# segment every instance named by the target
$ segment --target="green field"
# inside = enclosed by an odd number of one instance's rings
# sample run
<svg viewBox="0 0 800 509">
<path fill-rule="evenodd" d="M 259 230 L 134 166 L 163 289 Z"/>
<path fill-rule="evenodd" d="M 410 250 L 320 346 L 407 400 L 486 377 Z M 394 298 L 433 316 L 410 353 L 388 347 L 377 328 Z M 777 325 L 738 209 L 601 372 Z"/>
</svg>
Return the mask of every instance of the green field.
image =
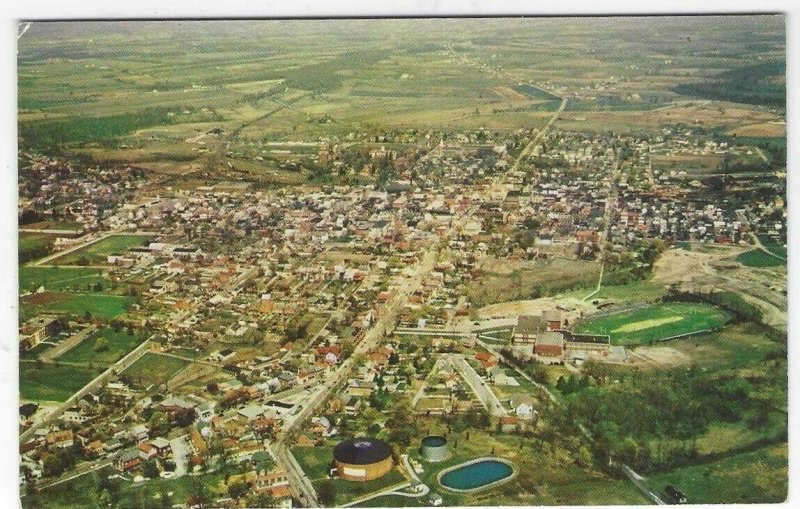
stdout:
<svg viewBox="0 0 800 509">
<path fill-rule="evenodd" d="M 578 325 L 576 332 L 595 334 L 609 334 L 613 345 L 633 345 L 649 343 L 677 335 L 701 330 L 714 329 L 726 324 L 732 318 L 728 312 L 707 303 L 678 303 L 659 304 L 636 310 L 593 319 L 591 317 Z"/>
<path fill-rule="evenodd" d="M 59 292 L 45 292 L 40 294 L 31 294 L 21 299 L 21 319 L 30 317 L 37 313 L 51 313 L 83 316 L 88 312 L 91 316 L 106 319 L 111 319 L 119 316 L 126 312 L 130 305 L 134 302 L 134 298 L 100 293 L 92 294 L 78 294 Z"/>
<path fill-rule="evenodd" d="M 688 503 L 696 504 L 780 503 L 786 501 L 788 477 L 787 465 L 788 457 L 787 444 L 776 444 L 753 451 L 729 456 L 717 461 L 679 468 L 669 472 L 650 476 L 647 482 L 656 491 L 662 493 L 665 486 L 670 484 L 686 494 Z"/>
<path fill-rule="evenodd" d="M 46 256 L 52 248 L 55 236 L 42 233 L 26 233 L 24 232 L 19 234 L 18 243 L 18 249 L 19 263 L 25 263 Z"/>
<path fill-rule="evenodd" d="M 172 504 L 184 504 L 190 495 L 197 493 L 196 487 L 201 484 L 206 487 L 211 497 L 215 498 L 219 486 L 226 476 L 221 471 L 171 479 L 149 479 L 142 483 L 134 483 L 129 480 L 119 483 L 118 507 L 132 508 L 137 507 L 162 507 L 161 493 L 167 493 Z M 95 472 L 78 477 L 46 489 L 34 495 L 28 495 L 22 498 L 22 508 L 37 509 L 44 507 L 55 509 L 72 509 L 78 507 L 98 509 L 105 507 L 101 501 L 98 486 L 102 479 L 119 472 L 110 466 Z M 237 473 L 240 469 L 232 469 L 232 473 Z"/>
<path fill-rule="evenodd" d="M 759 249 L 755 249 L 743 253 L 737 256 L 736 260 L 744 265 L 752 267 L 773 267 L 786 265 L 786 262 L 775 257 Z"/>
<path fill-rule="evenodd" d="M 53 265 L 105 265 L 107 256 L 116 253 L 123 253 L 130 248 L 145 245 L 151 237 L 146 235 L 112 235 L 103 239 L 77 250 L 56 258 L 50 262 Z"/>
<path fill-rule="evenodd" d="M 94 268 L 64 267 L 49 266 L 51 267 L 19 266 L 19 287 L 21 291 L 34 291 L 41 286 L 50 291 L 86 291 L 88 286 L 98 283 L 105 285 L 107 282 L 99 270 Z"/>
<path fill-rule="evenodd" d="M 759 236 L 759 239 L 764 247 L 771 252 L 782 258 L 787 258 L 788 252 L 787 247 L 780 243 L 766 236 Z"/>
<path fill-rule="evenodd" d="M 76 346 L 58 358 L 59 361 L 81 363 L 97 363 L 110 365 L 120 359 L 142 342 L 141 336 L 134 334 L 128 334 L 127 330 L 123 328 L 116 332 L 111 328 L 105 328 L 96 332 Z M 101 351 L 97 349 L 97 342 L 102 338 L 108 347 Z"/>
<path fill-rule="evenodd" d="M 188 365 L 188 361 L 149 352 L 145 354 L 122 373 L 122 376 L 129 379 L 134 386 L 141 388 L 146 388 L 152 385 L 156 385 L 165 383 L 179 371 Z"/>
<path fill-rule="evenodd" d="M 291 451 L 303 469 L 306 475 L 310 480 L 314 481 L 326 478 L 328 473 L 328 468 L 333 457 L 333 449 L 336 444 L 332 443 L 317 447 L 293 447 Z"/>
<path fill-rule="evenodd" d="M 72 366 L 26 362 L 21 362 L 20 367 L 20 395 L 22 399 L 37 401 L 65 401 L 100 373 L 97 370 Z"/>
</svg>

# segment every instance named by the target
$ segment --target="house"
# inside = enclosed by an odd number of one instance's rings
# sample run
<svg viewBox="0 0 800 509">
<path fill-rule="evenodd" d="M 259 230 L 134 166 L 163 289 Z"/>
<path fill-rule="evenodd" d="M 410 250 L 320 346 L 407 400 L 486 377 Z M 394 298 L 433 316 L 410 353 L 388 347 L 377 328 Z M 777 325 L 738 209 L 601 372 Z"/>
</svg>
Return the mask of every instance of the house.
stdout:
<svg viewBox="0 0 800 509">
<path fill-rule="evenodd" d="M 149 435 L 149 429 L 145 424 L 141 424 L 133 427 L 130 431 L 130 435 L 135 441 L 140 442 L 148 439 Z"/>
<path fill-rule="evenodd" d="M 46 440 L 47 444 L 52 447 L 64 449 L 74 446 L 74 436 L 73 432 L 69 430 L 64 431 L 59 431 L 51 433 L 47 435 Z"/>
<path fill-rule="evenodd" d="M 501 416 L 499 420 L 501 432 L 506 433 L 510 433 L 516 431 L 518 427 L 519 423 L 519 419 L 517 416 L 509 415 L 507 416 Z"/>
<path fill-rule="evenodd" d="M 485 369 L 489 369 L 494 366 L 498 365 L 498 359 L 493 355 L 487 352 L 477 352 L 474 357 L 474 359 L 482 363 Z"/>
<path fill-rule="evenodd" d="M 92 458 L 98 457 L 104 453 L 104 443 L 100 440 L 97 440 L 90 442 L 85 446 L 83 451 L 85 457 Z"/>
<path fill-rule="evenodd" d="M 199 419 L 203 422 L 210 422 L 214 416 L 214 405 L 211 403 L 203 403 L 197 407 L 196 411 Z"/>
<path fill-rule="evenodd" d="M 144 461 L 148 461 L 152 459 L 157 456 L 157 451 L 155 447 L 149 442 L 143 442 L 137 445 L 139 457 Z"/>
<path fill-rule="evenodd" d="M 128 471 L 135 468 L 141 464 L 141 458 L 138 449 L 133 449 L 124 452 L 116 459 L 114 463 L 116 467 L 120 470 L 124 471 Z"/>
</svg>

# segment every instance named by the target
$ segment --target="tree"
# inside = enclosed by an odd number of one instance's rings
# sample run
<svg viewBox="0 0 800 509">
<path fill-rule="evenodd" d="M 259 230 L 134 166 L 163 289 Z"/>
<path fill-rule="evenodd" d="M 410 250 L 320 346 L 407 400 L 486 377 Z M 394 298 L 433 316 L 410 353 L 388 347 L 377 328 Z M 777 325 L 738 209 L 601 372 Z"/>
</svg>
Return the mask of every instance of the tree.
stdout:
<svg viewBox="0 0 800 509">
<path fill-rule="evenodd" d="M 249 485 L 243 480 L 237 480 L 228 485 L 228 493 L 230 497 L 238 500 L 246 495 L 249 491 Z"/>
<path fill-rule="evenodd" d="M 260 493 L 250 493 L 246 498 L 246 506 L 256 508 L 269 508 L 277 506 L 277 502 L 269 491 L 264 491 Z"/>
<path fill-rule="evenodd" d="M 99 337 L 95 342 L 94 347 L 95 348 L 93 348 L 95 352 L 104 352 L 109 350 L 108 340 L 104 337 Z"/>
<path fill-rule="evenodd" d="M 142 468 L 144 476 L 148 478 L 153 479 L 159 477 L 159 471 L 157 466 L 154 461 L 147 461 L 142 464 Z"/>
<path fill-rule="evenodd" d="M 43 474 L 46 476 L 54 476 L 60 474 L 64 469 L 59 457 L 52 453 L 46 453 L 42 456 Z"/>
<path fill-rule="evenodd" d="M 165 413 L 161 411 L 155 411 L 151 416 L 148 422 L 148 427 L 153 435 L 158 436 L 165 435 L 169 431 L 170 427 L 169 421 Z"/>
<path fill-rule="evenodd" d="M 336 499 L 336 489 L 334 485 L 331 481 L 326 479 L 321 484 L 318 490 L 318 500 L 322 505 L 326 506 L 330 506 L 334 504 Z"/>
</svg>

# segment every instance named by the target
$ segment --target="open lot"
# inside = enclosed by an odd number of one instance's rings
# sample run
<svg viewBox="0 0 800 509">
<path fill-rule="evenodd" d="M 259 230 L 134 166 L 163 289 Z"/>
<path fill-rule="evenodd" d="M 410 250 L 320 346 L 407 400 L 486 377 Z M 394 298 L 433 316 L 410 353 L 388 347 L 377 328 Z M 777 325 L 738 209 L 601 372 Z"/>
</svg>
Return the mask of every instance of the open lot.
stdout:
<svg viewBox="0 0 800 509">
<path fill-rule="evenodd" d="M 105 328 L 96 332 L 76 346 L 58 358 L 58 361 L 79 363 L 104 364 L 110 365 L 124 356 L 142 342 L 141 336 L 137 334 L 129 334 L 125 327 L 116 332 L 111 328 Z"/>
<path fill-rule="evenodd" d="M 693 504 L 716 503 L 724 504 L 755 503 L 783 503 L 787 497 L 788 481 L 787 463 L 788 449 L 787 444 L 777 444 L 764 447 L 753 451 L 726 457 L 720 460 L 676 469 L 672 471 L 650 476 L 647 482 L 656 491 L 662 492 L 665 486 L 671 484 L 686 494 L 688 503 Z"/>
<path fill-rule="evenodd" d="M 44 293 L 32 294 L 21 298 L 21 316 L 25 317 L 37 313 L 51 313 L 84 316 L 87 312 L 94 317 L 109 319 L 117 317 L 125 313 L 134 300 L 130 297 L 111 295 L 101 293 L 83 294 L 60 292 L 42 292 Z"/>
<path fill-rule="evenodd" d="M 673 336 L 696 331 L 714 329 L 727 323 L 731 318 L 729 313 L 712 305 L 703 303 L 665 303 L 646 307 L 629 312 L 624 312 L 593 319 L 589 317 L 577 326 L 577 332 L 611 335 L 612 344 L 625 345 L 646 344 Z"/>
<path fill-rule="evenodd" d="M 106 281 L 99 269 L 92 268 L 66 267 L 57 267 L 19 266 L 19 285 L 20 291 L 36 291 L 40 286 L 50 291 L 72 291 L 76 292 L 85 291 L 96 283 L 105 285 Z"/>
<path fill-rule="evenodd" d="M 586 261 L 557 259 L 536 261 L 516 262 L 491 258 L 486 261 L 483 266 L 484 274 L 468 286 L 468 297 L 474 306 L 479 307 L 503 302 L 536 298 L 576 288 L 586 288 L 596 285 L 600 270 L 600 264 Z"/>
<path fill-rule="evenodd" d="M 31 362 L 20 362 L 20 397 L 25 400 L 40 401 L 65 401 L 99 374 L 95 369 L 72 366 Z"/>
<path fill-rule="evenodd" d="M 112 235 L 103 239 L 93 243 L 85 247 L 56 258 L 50 261 L 50 265 L 106 265 L 107 256 L 116 253 L 123 253 L 130 248 L 144 245 L 152 237 L 145 235 Z"/>
<path fill-rule="evenodd" d="M 146 388 L 165 383 L 173 377 L 177 372 L 186 367 L 189 363 L 183 360 L 154 353 L 147 352 L 120 375 L 132 382 L 134 387 L 141 388 Z"/>
</svg>

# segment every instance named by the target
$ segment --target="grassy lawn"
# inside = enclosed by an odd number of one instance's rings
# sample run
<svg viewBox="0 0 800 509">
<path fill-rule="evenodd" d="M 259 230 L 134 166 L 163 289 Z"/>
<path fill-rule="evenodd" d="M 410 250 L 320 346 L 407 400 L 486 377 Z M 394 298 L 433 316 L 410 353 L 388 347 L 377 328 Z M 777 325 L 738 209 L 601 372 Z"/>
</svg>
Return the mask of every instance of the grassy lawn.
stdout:
<svg viewBox="0 0 800 509">
<path fill-rule="evenodd" d="M 788 253 L 788 249 L 783 245 L 776 241 L 768 237 L 764 236 L 760 236 L 759 239 L 764 247 L 771 252 L 783 258 L 787 258 Z"/>
<path fill-rule="evenodd" d="M 336 492 L 336 505 L 342 505 L 373 493 L 379 492 L 406 481 L 406 479 L 396 466 L 395 468 L 382 477 L 371 481 L 361 482 L 355 482 L 336 478 L 332 481 Z M 323 480 L 311 482 L 318 489 Z"/>
<path fill-rule="evenodd" d="M 677 351 L 686 356 L 694 364 L 700 367 L 713 369 L 738 368 L 756 363 L 761 364 L 767 355 L 773 355 L 785 350 L 784 346 L 773 341 L 764 335 L 761 326 L 750 323 L 732 325 L 721 330 L 701 335 L 673 340 L 668 343 L 668 347 Z"/>
<path fill-rule="evenodd" d="M 99 282 L 105 285 L 106 281 L 98 269 L 90 268 L 60 267 L 52 266 L 48 267 L 22 266 L 19 269 L 19 287 L 21 291 L 34 291 L 41 286 L 50 291 L 86 291 L 88 285 L 93 285 Z"/>
<path fill-rule="evenodd" d="M 644 280 L 632 282 L 624 285 L 602 285 L 600 291 L 589 299 L 590 302 L 594 301 L 605 302 L 609 301 L 617 303 L 632 303 L 652 301 L 661 298 L 666 294 L 665 286 L 653 284 Z M 560 294 L 561 297 L 571 297 L 583 299 L 592 289 L 581 289 Z"/>
<path fill-rule="evenodd" d="M 142 338 L 136 334 L 129 334 L 125 327 L 116 332 L 111 328 L 105 328 L 96 332 L 60 357 L 59 360 L 66 362 L 112 364 L 124 356 L 142 342 Z M 96 346 L 101 337 L 108 347 L 104 350 L 99 352 Z"/>
<path fill-rule="evenodd" d="M 47 313 L 66 314 L 83 316 L 87 311 L 94 317 L 109 319 L 117 317 L 125 313 L 134 299 L 130 297 L 105 294 L 101 293 L 87 294 L 75 294 L 63 292 L 44 292 L 40 294 L 31 294 L 21 299 L 21 317 L 30 316 L 36 313 Z"/>
<path fill-rule="evenodd" d="M 55 236 L 42 233 L 31 233 L 21 232 L 18 238 L 18 254 L 20 263 L 24 263 L 30 261 L 46 256 L 53 244 Z"/>
<path fill-rule="evenodd" d="M 668 472 L 650 476 L 647 483 L 658 492 L 663 492 L 664 487 L 670 484 L 686 494 L 688 503 L 693 504 L 714 503 L 718 504 L 749 503 L 780 503 L 786 499 L 788 484 L 788 448 L 786 444 L 779 444 L 769 446 L 750 452 L 732 455 L 713 462 L 679 468 Z"/>
<path fill-rule="evenodd" d="M 317 447 L 293 447 L 291 451 L 310 480 L 314 481 L 326 478 L 328 473 L 328 468 L 331 463 L 333 456 L 333 448 L 337 445 L 332 443 Z"/>
<path fill-rule="evenodd" d="M 51 263 L 55 265 L 80 265 L 84 264 L 95 265 L 105 265 L 107 256 L 116 253 L 123 253 L 130 248 L 144 245 L 152 237 L 145 235 L 112 235 L 108 237 L 77 250 L 54 259 Z"/>
<path fill-rule="evenodd" d="M 748 251 L 737 256 L 736 260 L 745 265 L 751 267 L 773 267 L 785 265 L 785 262 L 775 257 L 770 255 L 759 249 Z"/>
<path fill-rule="evenodd" d="M 161 507 L 161 492 L 171 493 L 170 499 L 173 504 L 184 504 L 189 496 L 195 492 L 195 484 L 202 484 L 216 497 L 215 491 L 225 476 L 220 471 L 193 476 L 186 476 L 174 479 L 154 479 L 139 483 L 121 480 L 117 507 Z M 95 508 L 99 509 L 104 507 L 99 498 L 98 484 L 101 478 L 118 473 L 116 469 L 108 467 L 97 472 L 84 475 L 49 488 L 35 495 L 22 498 L 23 508 L 38 509 L 44 507 L 59 509 L 71 509 L 76 507 Z"/>
<path fill-rule="evenodd" d="M 100 372 L 94 369 L 54 364 L 41 364 L 25 362 L 19 364 L 20 372 L 20 395 L 22 399 L 37 401 L 56 401 L 61 402 L 65 401 L 76 392 L 83 387 Z"/>
<path fill-rule="evenodd" d="M 173 377 L 176 373 L 185 367 L 188 363 L 183 360 L 148 352 L 123 372 L 123 375 L 129 378 L 134 386 L 142 388 L 148 387 L 154 384 L 163 384 Z"/>
<path fill-rule="evenodd" d="M 577 326 L 577 332 L 610 335 L 613 344 L 622 345 L 635 345 L 648 343 L 672 336 L 689 332 L 720 327 L 732 319 L 729 313 L 712 305 L 704 303 L 678 303 L 659 304 L 636 310 L 584 321 Z"/>
</svg>

